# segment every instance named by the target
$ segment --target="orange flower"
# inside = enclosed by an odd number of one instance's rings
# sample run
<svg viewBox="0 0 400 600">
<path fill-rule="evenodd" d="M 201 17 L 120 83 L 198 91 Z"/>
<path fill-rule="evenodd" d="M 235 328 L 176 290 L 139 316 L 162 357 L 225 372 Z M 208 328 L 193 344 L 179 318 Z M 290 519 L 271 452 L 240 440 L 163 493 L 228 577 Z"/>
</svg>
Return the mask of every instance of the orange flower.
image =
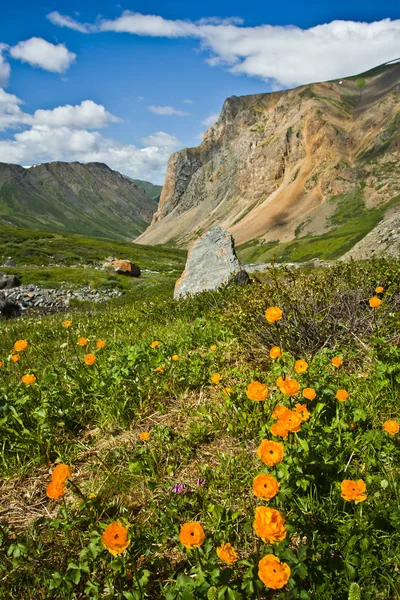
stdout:
<svg viewBox="0 0 400 600">
<path fill-rule="evenodd" d="M 70 328 L 68 327 L 72 326 L 72 321 L 70 320 L 64 320 L 62 324 L 64 328 Z"/>
<path fill-rule="evenodd" d="M 272 347 L 269 353 L 271 359 L 275 359 L 281 356 L 281 350 L 279 346 L 276 346 Z"/>
<path fill-rule="evenodd" d="M 238 559 L 238 555 L 233 546 L 229 543 L 224 543 L 216 549 L 217 554 L 220 559 L 224 562 L 230 566 L 235 563 Z"/>
<path fill-rule="evenodd" d="M 353 501 L 356 503 L 362 502 L 366 500 L 367 496 L 365 493 L 366 489 L 366 483 L 361 479 L 357 481 L 349 480 L 343 480 L 341 484 L 341 496 L 347 501 Z"/>
<path fill-rule="evenodd" d="M 102 340 L 98 340 L 96 343 L 96 347 L 99 349 L 101 349 L 105 347 L 106 345 L 106 343 Z"/>
<path fill-rule="evenodd" d="M 333 359 L 332 357 L 332 365 L 335 367 L 340 367 L 343 363 L 343 361 L 341 357 L 337 356 L 336 355 Z"/>
<path fill-rule="evenodd" d="M 150 347 L 154 349 L 158 347 L 160 345 L 160 341 L 154 340 L 156 341 L 153 341 L 150 345 Z"/>
<path fill-rule="evenodd" d="M 282 405 L 277 405 L 274 410 L 272 414 L 272 418 L 276 419 L 280 419 L 288 412 L 290 412 L 290 410 L 286 407 Z"/>
<path fill-rule="evenodd" d="M 258 568 L 258 576 L 267 588 L 274 589 L 282 589 L 287 583 L 291 574 L 291 569 L 286 563 L 282 563 L 278 557 L 272 554 L 268 554 L 259 561 Z"/>
<path fill-rule="evenodd" d="M 96 358 L 94 354 L 88 353 L 90 354 L 86 354 L 84 358 L 84 361 L 86 365 L 92 365 L 96 362 Z"/>
<path fill-rule="evenodd" d="M 269 391 L 266 385 L 261 383 L 256 380 L 248 385 L 247 390 L 247 396 L 250 400 L 259 401 L 265 401 L 269 393 Z"/>
<path fill-rule="evenodd" d="M 72 471 L 70 466 L 60 463 L 54 469 L 51 476 L 52 477 L 52 481 L 55 482 L 64 484 L 66 480 L 67 480 L 71 477 Z"/>
<path fill-rule="evenodd" d="M 382 293 L 384 291 L 384 287 L 380 286 L 377 286 L 375 290 L 376 293 Z"/>
<path fill-rule="evenodd" d="M 139 434 L 139 438 L 143 441 L 147 441 L 148 440 L 150 436 L 149 432 L 148 432 L 144 431 L 146 432 L 142 432 Z"/>
<path fill-rule="evenodd" d="M 47 486 L 46 493 L 47 496 L 52 499 L 58 499 L 60 498 L 64 495 L 65 491 L 65 485 L 63 482 L 59 481 L 51 481 L 51 483 Z"/>
<path fill-rule="evenodd" d="M 260 474 L 254 478 L 253 483 L 253 491 L 256 496 L 264 500 L 270 500 L 275 497 L 278 492 L 279 488 L 279 484 L 277 480 L 272 476 L 268 474 Z"/>
<path fill-rule="evenodd" d="M 184 524 L 181 528 L 179 536 L 180 541 L 187 549 L 191 549 L 198 548 L 203 544 L 205 540 L 205 536 L 204 531 L 200 523 L 196 522 L 189 522 Z"/>
<path fill-rule="evenodd" d="M 298 413 L 290 410 L 288 410 L 279 420 L 284 428 L 291 432 L 296 432 L 300 431 L 301 426 L 302 418 Z"/>
<path fill-rule="evenodd" d="M 153 370 L 156 372 L 162 374 L 164 373 L 164 368 L 162 366 L 158 366 Z"/>
<path fill-rule="evenodd" d="M 124 552 L 130 544 L 130 540 L 128 540 L 127 534 L 129 526 L 123 527 L 120 521 L 110 523 L 104 532 L 101 539 L 103 544 L 112 555 L 120 554 Z"/>
<path fill-rule="evenodd" d="M 88 339 L 83 337 L 79 337 L 77 342 L 78 344 L 78 345 L 82 346 L 82 347 L 87 345 L 88 343 Z"/>
<path fill-rule="evenodd" d="M 282 461 L 284 454 L 284 447 L 281 443 L 263 439 L 258 449 L 257 453 L 259 457 L 266 465 L 270 466 L 274 466 Z"/>
<path fill-rule="evenodd" d="M 4 364 L 3 361 L 0 361 L 0 368 L 3 367 Z"/>
<path fill-rule="evenodd" d="M 217 350 L 217 346 L 215 345 L 211 345 L 210 348 L 211 351 L 215 351 Z"/>
<path fill-rule="evenodd" d="M 179 355 L 175 354 L 171 357 L 173 361 L 178 361 L 179 359 Z"/>
<path fill-rule="evenodd" d="M 36 382 L 36 378 L 34 374 L 25 374 L 21 379 L 21 380 L 25 385 L 29 385 L 34 383 Z"/>
<path fill-rule="evenodd" d="M 297 360 L 295 363 L 294 367 L 296 372 L 300 374 L 301 374 L 307 371 L 308 367 L 309 366 L 307 362 L 303 360 Z"/>
<path fill-rule="evenodd" d="M 228 387 L 224 387 L 226 388 L 223 388 L 223 392 L 225 395 L 230 396 L 230 395 L 233 391 L 234 390 Z"/>
<path fill-rule="evenodd" d="M 297 380 L 293 379 L 291 379 L 287 377 L 284 379 L 281 377 L 279 377 L 276 382 L 280 390 L 283 394 L 291 396 L 297 394 L 300 388 L 300 386 Z"/>
<path fill-rule="evenodd" d="M 221 379 L 221 375 L 218 373 L 214 373 L 211 378 L 211 382 L 217 384 L 219 383 Z"/>
<path fill-rule="evenodd" d="M 11 356 L 11 361 L 13 361 L 15 363 L 19 361 L 20 360 L 20 356 L 17 354 L 15 354 Z"/>
<path fill-rule="evenodd" d="M 279 307 L 273 306 L 271 307 L 270 307 L 266 310 L 265 315 L 266 320 L 270 323 L 272 323 L 282 318 L 282 311 Z"/>
<path fill-rule="evenodd" d="M 381 301 L 378 297 L 374 296 L 369 301 L 369 303 L 370 307 L 375 308 L 379 307 L 381 303 Z"/>
<path fill-rule="evenodd" d="M 272 434 L 279 437 L 285 438 L 287 437 L 289 432 L 282 421 L 283 420 L 278 420 L 277 422 L 272 425 L 270 430 Z"/>
<path fill-rule="evenodd" d="M 383 423 L 383 425 L 384 431 L 392 435 L 394 435 L 398 433 L 400 429 L 400 425 L 394 420 L 388 420 Z"/>
<path fill-rule="evenodd" d="M 255 518 L 253 523 L 253 527 L 256 534 L 259 537 L 266 543 L 274 543 L 279 542 L 286 538 L 287 533 L 284 519 L 279 511 L 265 506 L 257 506 L 255 510 Z"/>
<path fill-rule="evenodd" d="M 306 404 L 302 404 L 304 405 L 298 403 L 298 404 L 295 405 L 295 408 L 296 412 L 300 414 L 302 421 L 307 421 L 310 417 L 310 413 L 307 408 L 307 406 Z"/>
<path fill-rule="evenodd" d="M 342 389 L 341 389 L 337 391 L 336 396 L 337 399 L 342 402 L 346 400 L 349 396 L 349 395 L 346 390 Z"/>
<path fill-rule="evenodd" d="M 16 352 L 19 352 L 23 351 L 27 349 L 29 344 L 28 343 L 26 340 L 21 340 L 23 339 L 16 341 L 13 347 Z"/>
<path fill-rule="evenodd" d="M 303 397 L 307 399 L 308 400 L 314 400 L 316 396 L 316 393 L 314 389 L 312 388 L 305 388 L 302 393 Z"/>
</svg>

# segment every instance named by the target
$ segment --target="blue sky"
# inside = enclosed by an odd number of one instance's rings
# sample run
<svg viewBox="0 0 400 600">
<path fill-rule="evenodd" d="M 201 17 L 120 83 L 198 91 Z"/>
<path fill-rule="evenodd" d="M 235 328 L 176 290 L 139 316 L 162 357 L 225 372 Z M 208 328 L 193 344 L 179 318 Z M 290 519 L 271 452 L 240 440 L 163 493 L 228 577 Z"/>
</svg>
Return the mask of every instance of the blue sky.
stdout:
<svg viewBox="0 0 400 600">
<path fill-rule="evenodd" d="M 169 154 L 176 149 L 200 144 L 202 134 L 215 119 L 226 96 L 268 92 L 310 82 L 353 74 L 400 56 L 400 3 L 384 0 L 375 3 L 339 1 L 328 5 L 321 2 L 260 3 L 231 1 L 175 2 L 141 1 L 130 4 L 84 1 L 75 4 L 70 1 L 27 2 L 18 0 L 1 9 L 0 33 L 0 161 L 27 165 L 50 160 L 100 160 L 129 175 L 162 183 Z"/>
</svg>

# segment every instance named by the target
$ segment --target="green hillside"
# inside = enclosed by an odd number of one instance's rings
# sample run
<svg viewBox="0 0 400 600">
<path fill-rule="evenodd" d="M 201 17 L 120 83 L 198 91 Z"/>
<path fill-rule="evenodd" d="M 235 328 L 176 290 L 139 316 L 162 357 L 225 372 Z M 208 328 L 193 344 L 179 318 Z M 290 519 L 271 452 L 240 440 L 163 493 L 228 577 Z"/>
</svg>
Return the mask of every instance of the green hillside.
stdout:
<svg viewBox="0 0 400 600">
<path fill-rule="evenodd" d="M 129 178 L 101 163 L 90 163 L 86 164 L 54 162 L 39 165 L 26 169 L 17 165 L 0 163 L 0 223 L 37 229 L 87 235 L 99 238 L 110 238 L 131 241 L 147 228 L 157 207 L 157 201 L 147 195 L 143 188 L 138 186 Z"/>
<path fill-rule="evenodd" d="M 160 197 L 163 186 L 159 185 L 151 184 L 153 183 L 137 179 L 133 179 L 133 182 L 137 185 L 143 188 L 147 195 L 152 199 L 158 201 Z"/>
</svg>

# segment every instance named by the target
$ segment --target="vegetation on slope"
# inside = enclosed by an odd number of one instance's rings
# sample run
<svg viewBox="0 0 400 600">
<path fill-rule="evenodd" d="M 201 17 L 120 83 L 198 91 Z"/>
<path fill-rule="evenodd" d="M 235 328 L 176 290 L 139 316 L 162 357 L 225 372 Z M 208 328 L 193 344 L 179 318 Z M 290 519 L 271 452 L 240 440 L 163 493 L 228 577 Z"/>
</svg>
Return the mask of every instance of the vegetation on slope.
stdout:
<svg viewBox="0 0 400 600">
<path fill-rule="evenodd" d="M 376 226 L 383 217 L 387 210 L 400 203 L 400 194 L 390 201 L 373 209 L 367 209 L 362 196 L 362 187 L 350 194 L 343 194 L 330 198 L 329 202 L 336 203 L 336 209 L 330 220 L 331 229 L 325 234 L 314 236 L 309 234 L 286 243 L 272 242 L 263 244 L 255 240 L 243 244 L 237 248 L 238 257 L 244 263 L 275 261 L 279 263 L 284 262 L 304 262 L 316 258 L 328 260 L 336 259 L 344 254 Z"/>
<path fill-rule="evenodd" d="M 246 288 L 224 290 L 176 302 L 171 299 L 172 284 L 91 310 L 73 313 L 70 326 L 63 328 L 61 315 L 3 323 L 0 347 L 2 365 L 0 430 L 2 449 L 0 596 L 5 598 L 104 599 L 212 599 L 347 600 L 348 594 L 368 600 L 398 599 L 399 595 L 400 515 L 397 465 L 400 457 L 398 437 L 383 430 L 384 421 L 398 419 L 399 368 L 398 287 L 400 264 L 383 262 L 352 263 L 307 273 L 273 270 Z M 295 404 L 306 404 L 310 417 L 284 439 L 271 434 L 272 412 L 278 404 L 295 409 Z M 272 507 L 287 521 L 273 530 L 281 540 L 266 544 L 253 531 L 255 507 Z M 272 553 L 288 566 L 276 590 L 266 588 L 258 576 L 258 560 Z M 45 497 L 51 471 L 59 461 L 73 468 L 64 494 L 57 501 Z M 256 453 L 261 441 L 269 438 L 284 445 L 284 458 L 274 467 L 267 467 Z M 253 478 L 263 472 L 279 481 L 279 491 L 270 501 L 262 500 L 253 494 Z M 206 537 L 199 536 L 200 549 L 186 550 L 179 535 L 184 522 L 200 522 Z M 358 505 L 341 497 L 342 480 L 363 480 L 367 494 Z M 314 388 L 316 399 L 307 401 L 301 391 L 290 396 L 275 383 L 278 376 L 295 378 L 303 388 Z M 264 401 L 254 401 L 247 396 L 248 385 L 255 380 L 267 385 L 269 392 Z M 119 520 L 120 544 L 114 557 L 104 545 L 116 550 L 106 528 Z M 229 541 L 237 551 L 230 566 L 215 551 Z M 11 360 L 9 352 L 18 338 L 30 342 L 16 363 Z M 267 307 L 279 305 L 284 318 L 269 324 L 263 315 Z M 383 302 L 376 310 L 368 305 L 378 283 L 385 289 L 377 293 Z M 301 375 L 293 366 L 296 359 L 306 360 L 309 366 Z M 284 355 L 271 359 L 270 347 L 281 346 Z M 349 398 L 341 403 L 335 396 L 339 389 L 347 390 Z M 27 373 L 36 376 L 35 383 L 23 383 L 20 378 Z M 94 354 L 96 363 L 85 364 L 85 355 Z M 340 356 L 344 364 L 334 368 L 333 357 Z M 77 345 L 78 336 L 88 339 L 87 345 Z M 97 348 L 98 340 L 105 340 L 106 347 Z M 263 537 L 272 537 L 268 526 Z"/>
<path fill-rule="evenodd" d="M 157 201 L 147 196 L 143 188 L 138 186 L 129 178 L 100 163 L 81 164 L 77 162 L 71 163 L 56 162 L 37 165 L 27 169 L 17 165 L 0 163 L 0 223 L 22 227 L 79 234 L 124 240 L 132 240 L 146 229 L 157 207 Z"/>
<path fill-rule="evenodd" d="M 160 197 L 163 185 L 157 185 L 150 182 L 136 179 L 133 179 L 133 182 L 144 189 L 148 197 L 154 200 L 158 201 Z"/>
</svg>

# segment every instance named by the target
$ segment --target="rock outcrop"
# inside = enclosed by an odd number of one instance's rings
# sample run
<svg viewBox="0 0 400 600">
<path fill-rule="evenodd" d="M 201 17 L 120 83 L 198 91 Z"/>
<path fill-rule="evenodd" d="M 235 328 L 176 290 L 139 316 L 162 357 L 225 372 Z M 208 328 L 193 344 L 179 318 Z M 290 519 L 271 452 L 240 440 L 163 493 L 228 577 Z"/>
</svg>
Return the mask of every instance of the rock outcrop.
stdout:
<svg viewBox="0 0 400 600">
<path fill-rule="evenodd" d="M 341 257 L 341 260 L 351 260 L 349 259 L 363 260 L 382 257 L 391 258 L 400 258 L 400 210 L 398 212 L 383 220 L 373 229 L 348 252 Z"/>
<path fill-rule="evenodd" d="M 195 294 L 208 290 L 215 290 L 222 286 L 234 284 L 244 285 L 250 281 L 248 275 L 239 262 L 235 252 L 233 239 L 230 233 L 216 226 L 196 240 L 190 249 L 184 272 L 175 284 L 174 298 L 179 298 L 189 294 Z"/>
<path fill-rule="evenodd" d="M 228 98 L 217 121 L 204 135 L 203 142 L 199 147 L 185 149 L 171 155 L 159 206 L 150 226 L 135 242 L 146 244 L 158 244 L 170 241 L 185 247 L 200 234 L 217 225 L 229 230 L 239 244 L 258 238 L 260 243 L 276 241 L 285 242 L 299 237 L 323 234 L 335 227 L 332 216 L 342 198 L 361 190 L 366 207 L 371 208 L 383 204 L 398 194 L 400 185 L 400 62 L 380 67 L 362 75 L 341 80 L 306 85 L 296 89 L 272 93 Z"/>
<path fill-rule="evenodd" d="M 129 276 L 134 277 L 140 277 L 141 271 L 139 267 L 135 264 L 128 260 L 120 259 L 114 259 L 109 262 L 106 262 L 103 264 L 103 268 L 114 271 L 115 273 Z"/>
</svg>

